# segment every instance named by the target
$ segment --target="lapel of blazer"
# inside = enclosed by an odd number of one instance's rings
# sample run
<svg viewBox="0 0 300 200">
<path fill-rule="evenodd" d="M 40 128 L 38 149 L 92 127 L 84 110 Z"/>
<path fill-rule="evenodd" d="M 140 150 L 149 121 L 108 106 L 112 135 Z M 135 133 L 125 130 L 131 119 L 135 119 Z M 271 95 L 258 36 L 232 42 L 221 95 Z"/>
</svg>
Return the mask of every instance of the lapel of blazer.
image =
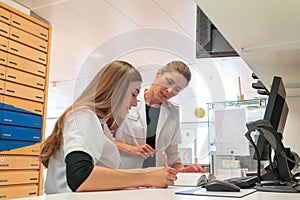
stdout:
<svg viewBox="0 0 300 200">
<path fill-rule="evenodd" d="M 158 123 L 156 133 L 157 135 L 156 139 L 158 138 L 161 133 L 162 129 L 165 125 L 166 122 L 170 116 L 170 111 L 168 103 L 164 102 L 163 102 L 161 106 L 160 111 Z"/>
</svg>

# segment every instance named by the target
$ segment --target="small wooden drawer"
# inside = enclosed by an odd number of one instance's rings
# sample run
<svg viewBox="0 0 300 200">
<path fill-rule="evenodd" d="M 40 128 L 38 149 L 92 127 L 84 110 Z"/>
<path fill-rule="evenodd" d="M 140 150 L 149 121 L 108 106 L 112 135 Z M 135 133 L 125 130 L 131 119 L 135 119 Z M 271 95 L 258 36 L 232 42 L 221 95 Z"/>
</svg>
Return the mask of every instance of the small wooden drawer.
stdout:
<svg viewBox="0 0 300 200">
<path fill-rule="evenodd" d="M 0 65 L 0 79 L 5 79 L 6 73 L 6 67 L 2 65 Z"/>
<path fill-rule="evenodd" d="M 37 76 L 24 72 L 15 69 L 9 68 L 7 68 L 6 73 L 6 80 L 7 80 L 18 83 L 34 87 L 41 89 L 44 89 L 45 85 L 45 79 L 41 77 Z"/>
<path fill-rule="evenodd" d="M 14 27 L 10 27 L 10 38 L 19 42 L 35 48 L 41 51 L 47 52 L 48 46 L 46 45 L 48 45 L 47 41 L 44 40 L 33 35 L 23 31 Z"/>
<path fill-rule="evenodd" d="M 4 109 L 8 110 L 12 110 L 22 112 L 30 112 L 40 115 L 44 114 L 43 113 L 43 104 L 39 102 L 36 102 L 28 100 L 17 98 L 8 96 L 4 96 L 1 98 L 3 98 L 2 102 L 4 103 L 3 108 Z"/>
<path fill-rule="evenodd" d="M 9 40 L 8 43 L 9 45 L 8 52 L 24 57 L 37 62 L 44 64 L 46 64 L 47 60 L 47 54 L 45 53 L 32 48 L 19 43 L 11 40 Z"/>
<path fill-rule="evenodd" d="M 5 89 L 4 94 L 6 94 L 12 96 L 19 97 L 31 100 L 40 102 L 44 102 L 44 92 L 41 90 L 25 86 L 19 84 L 13 83 L 6 81 L 5 84 Z"/>
<path fill-rule="evenodd" d="M 12 54 L 7 54 L 7 66 L 14 68 L 31 73 L 44 77 L 46 76 L 46 67 L 43 65 L 29 60 Z M 0 55 L 1 57 L 1 53 Z"/>
<path fill-rule="evenodd" d="M 5 154 L 6 155 L 17 155 L 15 154 L 22 155 L 34 155 L 38 156 L 40 153 L 41 146 L 40 148 L 41 143 L 30 144 L 30 142 L 28 142 L 24 145 L 19 145 L 19 147 L 11 147 L 9 151 L 5 150 L 2 151 L 2 153 L 0 149 L 0 156 Z M 23 143 L 19 141 L 16 141 L 0 140 L 0 145 L 2 141 L 2 144 L 6 143 L 7 146 L 10 146 L 8 145 L 12 143 L 10 142 L 18 143 L 16 142 Z M 23 147 L 20 147 L 21 146 Z"/>
<path fill-rule="evenodd" d="M 4 22 L 8 24 L 10 23 L 11 15 L 11 13 L 7 10 L 3 8 L 0 7 L 0 21 Z"/>
<path fill-rule="evenodd" d="M 4 140 L 0 139 L 0 156 L 3 152 L 3 154 L 17 154 L 14 152 L 18 150 L 18 149 L 22 149 L 28 146 L 30 146 L 36 144 L 36 142 L 28 141 L 22 141 Z M 37 155 L 32 153 L 27 155 Z M 17 152 L 21 153 L 19 151 Z"/>
<path fill-rule="evenodd" d="M 0 36 L 0 50 L 7 51 L 8 49 L 8 39 L 2 36 Z"/>
<path fill-rule="evenodd" d="M 0 35 L 7 37 L 9 36 L 9 25 L 0 21 Z"/>
<path fill-rule="evenodd" d="M 34 183 L 38 183 L 39 174 L 38 170 L 23 170 L 13 171 L 3 170 L 5 171 L 0 171 L 0 184 L 1 186 L 5 185 L 22 184 Z"/>
<path fill-rule="evenodd" d="M 23 18 L 13 13 L 11 15 L 11 25 L 12 25 L 25 31 L 37 36 L 46 40 L 48 40 L 48 30 L 40 25 L 37 24 L 33 22 Z"/>
<path fill-rule="evenodd" d="M 2 51 L 0 51 L 0 64 L 5 65 L 7 64 L 7 53 Z"/>
<path fill-rule="evenodd" d="M 31 197 L 38 196 L 38 185 L 36 184 L 24 184 L 24 185 L 6 186 L 1 186 L 0 189 L 0 199 L 11 199 L 18 198 Z"/>
<path fill-rule="evenodd" d="M 39 169 L 39 157 L 37 156 L 29 156 L 11 155 L 0 155 L 0 170 L 4 170 L 21 169 Z"/>
</svg>

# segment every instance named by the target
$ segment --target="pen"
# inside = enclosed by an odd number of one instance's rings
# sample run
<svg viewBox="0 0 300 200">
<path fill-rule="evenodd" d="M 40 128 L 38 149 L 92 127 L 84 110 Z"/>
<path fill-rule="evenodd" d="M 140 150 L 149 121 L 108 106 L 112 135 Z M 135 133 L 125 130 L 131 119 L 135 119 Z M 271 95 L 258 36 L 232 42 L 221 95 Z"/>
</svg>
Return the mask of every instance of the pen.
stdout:
<svg viewBox="0 0 300 200">
<path fill-rule="evenodd" d="M 164 167 L 167 167 L 167 154 L 166 156 L 165 152 L 162 153 L 162 158 Z"/>
</svg>

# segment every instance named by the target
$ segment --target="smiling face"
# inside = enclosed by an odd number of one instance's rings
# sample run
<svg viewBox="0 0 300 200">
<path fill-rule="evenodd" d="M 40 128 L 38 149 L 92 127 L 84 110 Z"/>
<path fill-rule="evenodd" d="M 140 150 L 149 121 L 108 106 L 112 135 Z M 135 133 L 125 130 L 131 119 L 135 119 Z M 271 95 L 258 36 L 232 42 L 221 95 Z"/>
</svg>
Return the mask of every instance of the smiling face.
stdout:
<svg viewBox="0 0 300 200">
<path fill-rule="evenodd" d="M 176 71 L 167 72 L 163 73 L 159 70 L 156 75 L 156 79 L 155 81 L 151 87 L 151 91 L 152 95 L 151 98 L 151 102 L 156 104 L 164 102 L 173 97 L 177 95 L 180 91 L 184 89 L 188 83 L 188 82 L 184 76 L 180 73 Z"/>
</svg>

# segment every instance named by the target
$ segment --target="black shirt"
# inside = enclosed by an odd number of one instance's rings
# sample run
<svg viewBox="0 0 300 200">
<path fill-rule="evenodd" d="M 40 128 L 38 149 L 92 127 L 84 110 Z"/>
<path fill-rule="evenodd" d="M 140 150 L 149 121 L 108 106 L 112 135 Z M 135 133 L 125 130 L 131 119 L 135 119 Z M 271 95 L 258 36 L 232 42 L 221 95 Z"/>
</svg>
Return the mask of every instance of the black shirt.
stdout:
<svg viewBox="0 0 300 200">
<path fill-rule="evenodd" d="M 146 143 L 152 147 L 154 150 L 156 147 L 156 143 L 155 145 L 156 137 L 156 133 L 159 116 L 160 111 L 160 107 L 152 107 L 146 104 L 146 112 L 147 130 L 147 134 Z M 144 168 L 148 167 L 152 167 L 156 166 L 156 158 L 154 153 L 153 156 L 151 156 L 144 160 L 143 167 Z"/>
</svg>

